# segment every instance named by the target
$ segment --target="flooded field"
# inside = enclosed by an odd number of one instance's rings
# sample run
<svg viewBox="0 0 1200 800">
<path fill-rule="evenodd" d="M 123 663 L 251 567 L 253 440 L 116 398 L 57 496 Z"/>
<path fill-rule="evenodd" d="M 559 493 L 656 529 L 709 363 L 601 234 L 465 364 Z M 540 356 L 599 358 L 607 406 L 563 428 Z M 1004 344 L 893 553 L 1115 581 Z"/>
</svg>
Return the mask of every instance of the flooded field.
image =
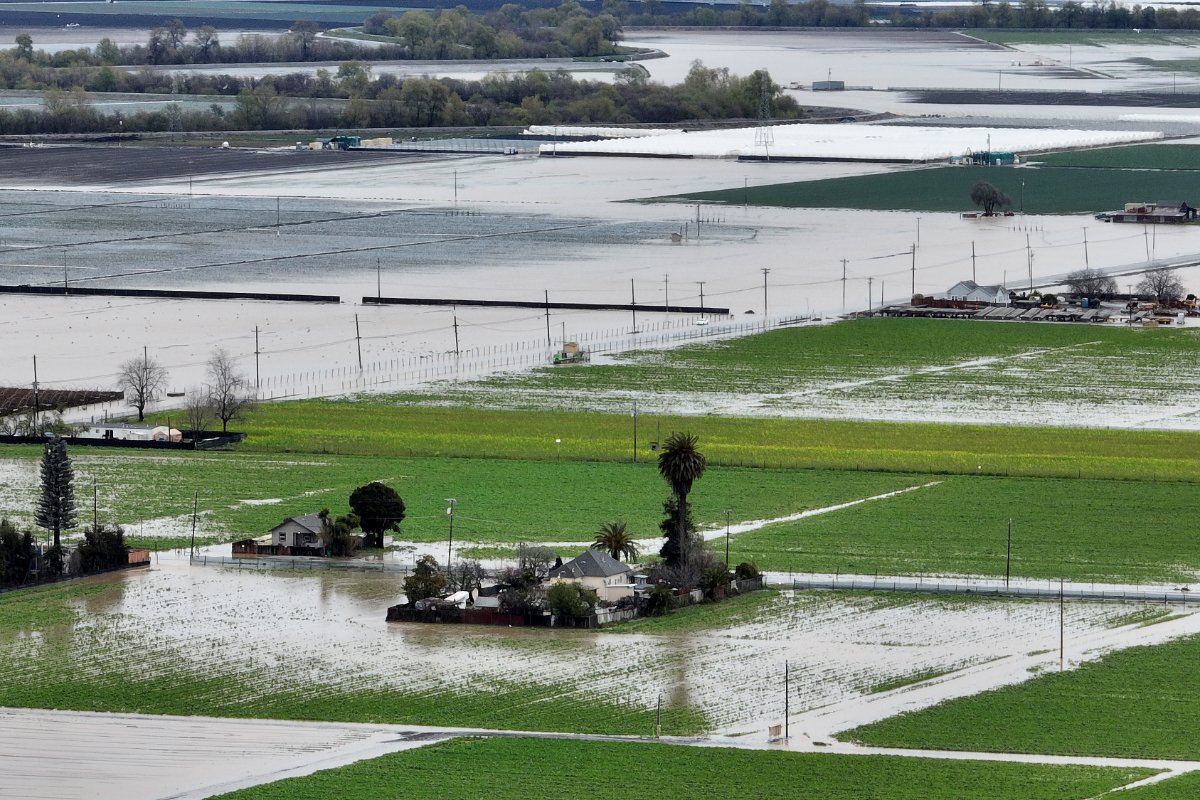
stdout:
<svg viewBox="0 0 1200 800">
<path fill-rule="evenodd" d="M 766 597 L 730 627 L 667 629 L 660 633 L 587 632 L 384 623 L 384 609 L 399 597 L 397 576 L 373 574 L 296 574 L 199 568 L 165 560 L 152 570 L 106 579 L 109 587 L 78 600 L 79 621 L 8 639 L 4 652 L 43 682 L 89 680 L 101 705 L 111 702 L 115 685 L 147 681 L 202 682 L 215 688 L 192 713 L 211 713 L 261 699 L 269 687 L 300 687 L 323 708 L 337 708 L 337 697 L 357 694 L 364 686 L 408 696 L 482 696 L 495 705 L 498 725 L 531 686 L 547 702 L 597 698 L 652 710 L 657 702 L 702 711 L 714 731 L 763 735 L 766 723 L 782 715 L 782 664 L 791 665 L 793 714 L 854 703 L 889 685 L 903 685 L 908 678 L 968 670 L 961 685 L 945 687 L 950 696 L 1017 680 L 1049 655 L 1026 662 L 1027 654 L 1058 652 L 1058 608 L 1052 604 L 817 593 Z M 1143 617 L 1133 605 L 1067 604 L 1068 658 L 1073 662 L 1120 640 L 1117 627 Z M 1017 670 L 970 672 L 972 668 L 1010 659 L 1021 663 Z M 16 672 L 0 680 L 0 698 L 13 691 Z M 524 711 L 508 725 L 530 724 Z M 1173 624 L 1156 626 L 1167 637 Z"/>
</svg>

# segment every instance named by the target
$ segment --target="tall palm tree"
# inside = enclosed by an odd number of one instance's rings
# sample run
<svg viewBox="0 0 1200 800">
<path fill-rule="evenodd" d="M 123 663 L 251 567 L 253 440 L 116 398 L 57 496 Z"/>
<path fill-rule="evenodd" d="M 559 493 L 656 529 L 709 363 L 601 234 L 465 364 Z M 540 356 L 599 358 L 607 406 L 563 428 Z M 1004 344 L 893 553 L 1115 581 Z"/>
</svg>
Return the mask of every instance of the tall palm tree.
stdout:
<svg viewBox="0 0 1200 800">
<path fill-rule="evenodd" d="M 608 552 L 614 559 L 632 561 L 638 557 L 639 553 L 638 547 L 627 529 L 626 522 L 618 520 L 601 524 L 591 548 Z"/>
<path fill-rule="evenodd" d="M 688 533 L 687 528 L 688 509 L 687 500 L 694 482 L 702 477 L 706 468 L 706 458 L 696 447 L 698 439 L 695 435 L 681 432 L 675 432 L 666 438 L 658 457 L 658 470 L 670 487 L 675 499 L 675 526 L 673 539 L 669 536 L 666 550 L 668 565 L 675 566 L 687 560 Z"/>
</svg>

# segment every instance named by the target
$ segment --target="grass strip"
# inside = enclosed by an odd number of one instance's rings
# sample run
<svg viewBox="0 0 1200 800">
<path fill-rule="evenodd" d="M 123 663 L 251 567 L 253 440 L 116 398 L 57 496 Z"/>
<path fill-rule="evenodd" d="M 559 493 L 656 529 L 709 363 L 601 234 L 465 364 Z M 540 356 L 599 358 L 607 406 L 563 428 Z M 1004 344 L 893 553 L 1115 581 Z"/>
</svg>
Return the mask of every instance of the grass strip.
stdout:
<svg viewBox="0 0 1200 800">
<path fill-rule="evenodd" d="M 637 795 L 666 800 L 692 800 L 699 797 L 791 797 L 830 800 L 937 800 L 963 797 L 963 787 L 970 786 L 972 800 L 1063 800 L 1089 797 L 1153 773 L 1147 770 L 938 760 L 879 756 L 842 756 L 769 752 L 723 748 L 693 748 L 655 744 L 515 739 L 455 740 L 223 795 L 220 800 L 322 800 L 329 797 L 356 800 L 403 797 L 409 800 L 476 796 L 482 791 L 495 800 L 531 800 L 585 795 L 596 800 L 624 800 L 635 786 Z M 544 781 L 528 781 L 540 764 L 553 772 L 567 770 L 567 775 Z M 614 780 L 614 769 L 619 769 L 623 778 Z"/>
<path fill-rule="evenodd" d="M 1196 760 L 1200 755 L 1200 743 L 1189 733 L 1189 724 L 1200 712 L 1200 637 L 1192 637 L 1150 647 L 1140 647 L 1114 652 L 1071 671 L 1049 673 L 1028 682 L 942 703 L 929 709 L 907 713 L 847 732 L 839 737 L 871 745 L 936 749 Z"/>
</svg>

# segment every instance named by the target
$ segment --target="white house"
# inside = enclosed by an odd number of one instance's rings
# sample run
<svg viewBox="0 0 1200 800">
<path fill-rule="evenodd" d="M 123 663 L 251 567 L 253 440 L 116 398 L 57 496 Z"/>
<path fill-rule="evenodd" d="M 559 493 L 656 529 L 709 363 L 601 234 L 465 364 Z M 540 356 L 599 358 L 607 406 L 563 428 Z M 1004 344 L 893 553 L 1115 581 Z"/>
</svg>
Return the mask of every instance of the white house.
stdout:
<svg viewBox="0 0 1200 800">
<path fill-rule="evenodd" d="M 633 594 L 633 568 L 618 561 L 605 552 L 590 549 L 551 572 L 548 579 L 553 583 L 562 582 L 575 582 L 586 588 L 595 590 L 600 600 L 611 603 Z"/>
<path fill-rule="evenodd" d="M 993 305 L 1008 305 L 1010 301 L 1009 292 L 1003 285 L 980 285 L 971 280 L 964 280 L 956 284 L 946 292 L 946 298 L 952 300 L 959 300 L 969 302 L 978 302 Z"/>
<path fill-rule="evenodd" d="M 269 531 L 270 544 L 277 546 L 294 547 L 321 547 L 320 536 L 322 528 L 322 521 L 318 514 L 310 514 L 297 517 L 290 517 Z"/>
</svg>

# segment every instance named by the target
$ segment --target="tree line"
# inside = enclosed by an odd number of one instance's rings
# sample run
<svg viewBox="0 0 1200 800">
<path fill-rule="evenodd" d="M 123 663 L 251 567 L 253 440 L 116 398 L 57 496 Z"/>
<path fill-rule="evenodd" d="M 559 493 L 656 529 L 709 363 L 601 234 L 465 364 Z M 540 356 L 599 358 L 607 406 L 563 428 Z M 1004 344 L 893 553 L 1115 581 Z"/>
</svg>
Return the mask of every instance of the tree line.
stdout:
<svg viewBox="0 0 1200 800">
<path fill-rule="evenodd" d="M 812 0 L 791 4 L 784 0 L 773 0 L 765 6 L 743 0 L 736 7 L 721 11 L 711 6 L 698 6 L 682 13 L 665 13 L 661 0 L 643 0 L 638 14 L 621 14 L 619 9 L 625 5 L 617 0 L 606 0 L 604 8 L 611 8 L 618 18 L 630 26 L 660 26 L 664 25 L 706 27 L 726 26 L 745 27 L 860 27 L 882 23 L 899 27 L 937 28 L 1062 29 L 1200 29 L 1200 9 L 1145 6 L 1124 7 L 1112 2 L 1087 4 L 1070 0 L 1059 6 L 1050 6 L 1043 0 L 1024 0 L 1019 3 L 986 3 L 950 8 L 924 9 L 914 7 L 870 8 L 861 0 L 849 5 L 841 5 L 825 0 Z"/>
<path fill-rule="evenodd" d="M 558 8 L 526 9 L 510 4 L 481 17 L 463 6 L 431 12 L 411 11 L 397 15 L 382 10 L 365 19 L 361 30 L 371 41 L 370 47 L 346 38 L 320 36 L 321 26 L 309 20 L 296 20 L 284 36 L 240 34 L 232 42 L 222 41 L 218 30 L 208 24 L 190 31 L 180 19 L 169 19 L 151 29 L 146 43 L 122 46 L 105 37 L 93 48 L 66 49 L 52 53 L 36 49 L 30 33 L 18 34 L 14 48 L 0 53 L 0 71 L 28 69 L 68 69 L 104 67 L 367 60 L 443 59 L 552 58 L 599 56 L 613 53 L 622 34 L 621 22 L 609 13 L 592 14 L 573 0 L 565 0 Z"/>
<path fill-rule="evenodd" d="M 57 87 L 23 86 L 46 89 L 42 109 L 0 109 L 0 134 L 125 134 L 145 132 L 363 128 L 398 128 L 580 124 L 666 124 L 697 120 L 751 119 L 757 117 L 765 90 L 772 119 L 798 119 L 803 109 L 763 69 L 746 76 L 731 75 L 727 68 L 709 68 L 696 61 L 681 84 L 669 86 L 652 82 L 637 68 L 622 71 L 613 84 L 577 79 L 563 71 L 492 75 L 479 80 L 401 78 L 388 74 L 373 76 L 369 63 L 345 62 L 334 72 L 320 69 L 315 76 L 301 73 L 257 78 L 220 75 L 163 76 L 150 73 L 126 74 L 105 66 L 91 73 L 70 71 L 56 75 Z M 207 109 L 191 109 L 175 103 L 154 111 L 104 113 L 93 106 L 92 91 L 164 91 L 164 82 L 181 92 L 196 95 L 226 94 L 235 98 L 231 112 L 218 103 Z"/>
</svg>

